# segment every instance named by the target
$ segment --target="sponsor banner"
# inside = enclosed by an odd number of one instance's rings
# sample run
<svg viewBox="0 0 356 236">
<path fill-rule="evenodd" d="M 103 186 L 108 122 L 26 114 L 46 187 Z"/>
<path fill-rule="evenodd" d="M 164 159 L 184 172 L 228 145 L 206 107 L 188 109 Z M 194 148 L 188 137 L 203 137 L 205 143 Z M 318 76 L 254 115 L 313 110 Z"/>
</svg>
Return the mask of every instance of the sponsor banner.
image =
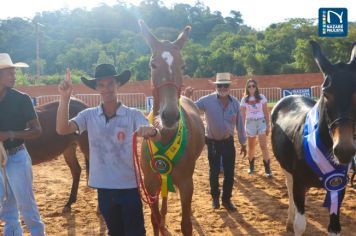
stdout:
<svg viewBox="0 0 356 236">
<path fill-rule="evenodd" d="M 285 97 L 291 95 L 302 95 L 307 97 L 311 97 L 311 89 L 309 88 L 285 88 L 287 89 L 282 89 L 282 97 Z"/>
</svg>

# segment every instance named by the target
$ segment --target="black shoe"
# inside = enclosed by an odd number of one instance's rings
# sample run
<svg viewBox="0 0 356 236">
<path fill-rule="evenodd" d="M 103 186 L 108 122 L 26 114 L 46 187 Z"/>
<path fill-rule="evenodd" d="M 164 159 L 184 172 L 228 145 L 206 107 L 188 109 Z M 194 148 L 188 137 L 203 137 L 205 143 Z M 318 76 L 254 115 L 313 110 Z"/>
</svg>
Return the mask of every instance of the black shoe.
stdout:
<svg viewBox="0 0 356 236">
<path fill-rule="evenodd" d="M 224 201 L 222 202 L 222 206 L 228 210 L 229 211 L 233 212 L 237 210 L 237 209 L 233 203 L 229 200 L 230 201 Z"/>
<path fill-rule="evenodd" d="M 264 168 L 265 168 L 265 172 L 267 177 L 270 178 L 272 177 L 272 173 L 270 167 L 270 163 L 269 159 L 268 161 L 263 160 Z"/>
<path fill-rule="evenodd" d="M 251 161 L 249 159 L 249 168 L 248 172 L 249 174 L 253 174 L 254 172 L 254 159 L 255 161 L 254 157 Z"/>
<path fill-rule="evenodd" d="M 219 198 L 213 198 L 212 203 L 212 208 L 215 209 L 219 209 L 220 207 L 220 205 Z"/>
</svg>

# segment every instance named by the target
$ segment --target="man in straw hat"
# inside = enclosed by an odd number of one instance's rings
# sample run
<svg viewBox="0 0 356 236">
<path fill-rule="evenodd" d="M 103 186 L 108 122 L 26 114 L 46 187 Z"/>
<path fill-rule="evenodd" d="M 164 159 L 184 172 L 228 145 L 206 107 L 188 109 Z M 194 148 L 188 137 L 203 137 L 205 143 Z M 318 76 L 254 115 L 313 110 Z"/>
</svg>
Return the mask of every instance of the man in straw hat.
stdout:
<svg viewBox="0 0 356 236">
<path fill-rule="evenodd" d="M 7 53 L 0 53 L 0 141 L 3 142 L 8 158 L 6 166 L 8 195 L 5 201 L 0 202 L 0 219 L 5 222 L 4 229 L 4 235 L 23 235 L 21 224 L 19 220 L 19 210 L 27 227 L 32 235 L 40 236 L 45 235 L 44 225 L 41 220 L 37 205 L 35 201 L 32 185 L 32 168 L 31 159 L 24 145 L 24 140 L 38 138 L 41 134 L 42 130 L 35 111 L 29 96 L 13 89 L 16 80 L 15 73 L 15 68 L 22 67 L 29 67 L 24 63 L 13 63 L 10 57 Z M 3 191 L 4 181 L 2 175 L 0 175 L 0 196 Z"/>
<path fill-rule="evenodd" d="M 219 196 L 220 198 L 219 181 L 220 163 L 221 157 L 224 170 L 224 176 L 222 196 L 222 204 L 228 211 L 236 211 L 236 208 L 231 201 L 232 192 L 234 180 L 235 158 L 236 154 L 234 143 L 234 129 L 237 128 L 239 141 L 241 145 L 241 155 L 243 152 L 244 158 L 246 155 L 246 136 L 240 111 L 240 105 L 237 99 L 229 94 L 231 82 L 230 73 L 217 73 L 215 82 L 212 83 L 216 86 L 216 91 L 213 93 L 198 99 L 195 103 L 199 109 L 205 113 L 207 125 L 206 130 L 206 143 L 208 148 L 209 172 L 209 176 L 212 199 L 212 205 L 213 209 L 218 209 L 220 206 Z M 193 89 L 188 87 L 185 91 L 185 95 L 191 97 Z"/>
<path fill-rule="evenodd" d="M 127 69 L 118 75 L 113 65 L 107 64 L 101 64 L 96 67 L 94 79 L 81 78 L 82 82 L 88 87 L 97 91 L 101 95 L 102 103 L 98 106 L 93 108 L 89 108 L 81 112 L 71 120 L 68 120 L 68 105 L 72 90 L 72 85 L 69 72 L 67 69 L 67 78 L 59 85 L 60 101 L 57 116 L 57 123 L 56 128 L 58 133 L 62 135 L 73 133 L 77 131 L 81 133 L 87 130 L 89 139 L 90 153 L 89 186 L 98 190 L 98 202 L 100 211 L 104 218 L 107 226 L 109 235 L 145 235 L 144 221 L 140 196 L 136 182 L 132 157 L 133 155 L 132 151 L 133 147 L 132 138 L 134 131 L 139 136 L 152 139 L 156 141 L 160 140 L 161 136 L 158 130 L 149 124 L 147 119 L 139 110 L 127 107 L 117 100 L 117 89 L 128 81 L 131 74 Z"/>
</svg>

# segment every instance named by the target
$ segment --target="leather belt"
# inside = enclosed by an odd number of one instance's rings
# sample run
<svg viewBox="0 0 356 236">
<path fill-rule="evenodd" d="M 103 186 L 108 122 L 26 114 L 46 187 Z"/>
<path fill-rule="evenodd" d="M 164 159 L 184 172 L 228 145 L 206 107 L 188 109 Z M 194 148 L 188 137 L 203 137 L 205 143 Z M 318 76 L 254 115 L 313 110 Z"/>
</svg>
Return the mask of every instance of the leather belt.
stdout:
<svg viewBox="0 0 356 236">
<path fill-rule="evenodd" d="M 247 118 L 247 120 L 253 120 L 254 121 L 266 119 L 263 117 L 259 118 Z"/>
<path fill-rule="evenodd" d="M 233 137 L 231 134 L 230 136 L 226 138 L 221 140 L 217 140 L 211 139 L 207 137 L 206 138 L 206 144 L 210 143 L 221 144 L 226 143 L 232 141 L 233 141 Z"/>
<path fill-rule="evenodd" d="M 22 150 L 25 149 L 25 146 L 26 145 L 23 144 L 19 145 L 19 146 L 7 149 L 6 150 L 7 155 L 9 156 L 13 155 Z"/>
</svg>

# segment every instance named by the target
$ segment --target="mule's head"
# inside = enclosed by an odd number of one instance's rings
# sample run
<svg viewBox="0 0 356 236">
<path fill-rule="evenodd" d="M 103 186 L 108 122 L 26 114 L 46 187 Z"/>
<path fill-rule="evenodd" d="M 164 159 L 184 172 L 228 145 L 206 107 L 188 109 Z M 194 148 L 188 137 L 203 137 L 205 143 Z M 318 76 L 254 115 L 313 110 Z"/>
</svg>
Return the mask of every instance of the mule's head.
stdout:
<svg viewBox="0 0 356 236">
<path fill-rule="evenodd" d="M 153 90 L 154 102 L 154 112 L 159 114 L 163 127 L 170 129 L 176 129 L 179 119 L 179 113 L 178 102 L 183 81 L 183 72 L 185 65 L 184 61 L 180 52 L 188 38 L 188 34 L 191 28 L 187 26 L 174 42 L 164 41 L 158 40 L 150 31 L 144 22 L 141 19 L 139 22 L 143 35 L 145 38 L 151 49 L 152 55 L 150 60 L 151 76 L 151 82 Z"/>
<path fill-rule="evenodd" d="M 349 164 L 356 152 L 356 149 L 353 137 L 355 131 L 356 113 L 356 42 L 353 45 L 350 62 L 344 63 L 331 64 L 321 51 L 320 47 L 316 42 L 311 41 L 314 57 L 321 71 L 324 75 L 324 81 L 322 85 L 322 94 L 320 102 L 323 111 L 320 111 L 320 119 L 325 119 L 321 121 L 327 124 L 333 145 L 332 147 L 334 156 L 334 162 L 341 164 Z"/>
</svg>

